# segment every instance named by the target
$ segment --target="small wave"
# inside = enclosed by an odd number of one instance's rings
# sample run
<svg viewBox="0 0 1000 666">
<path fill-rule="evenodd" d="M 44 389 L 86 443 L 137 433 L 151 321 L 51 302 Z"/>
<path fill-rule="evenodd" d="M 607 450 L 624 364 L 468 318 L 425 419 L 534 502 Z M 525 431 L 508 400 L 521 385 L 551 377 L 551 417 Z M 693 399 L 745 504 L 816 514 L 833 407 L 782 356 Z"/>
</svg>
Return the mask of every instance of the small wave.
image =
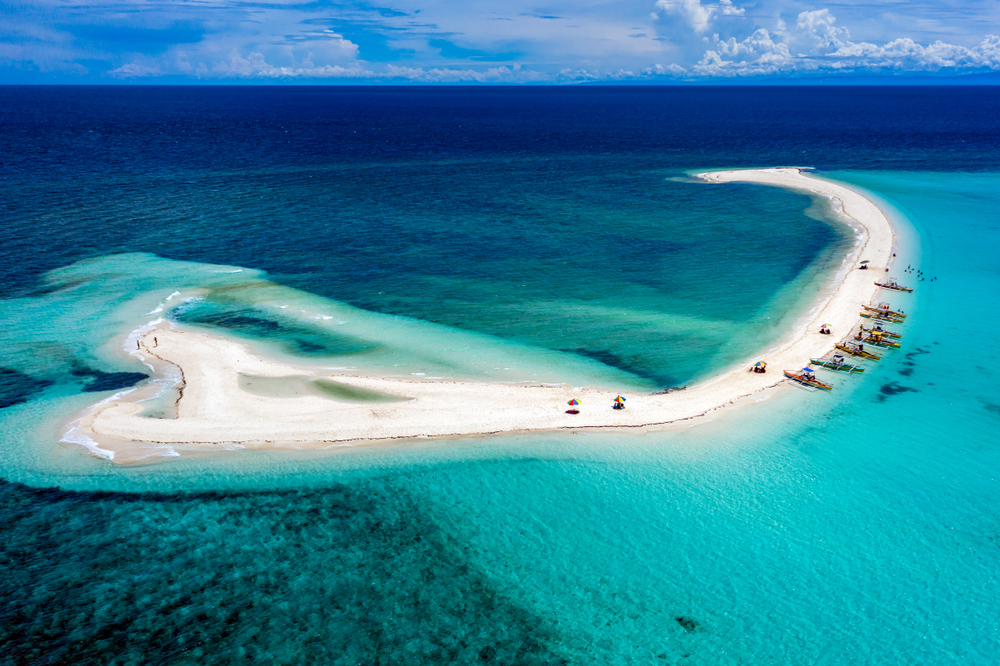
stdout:
<svg viewBox="0 0 1000 666">
<path fill-rule="evenodd" d="M 85 447 L 93 454 L 108 460 L 113 460 L 115 453 L 112 451 L 100 448 L 95 441 L 83 433 L 78 424 L 80 422 L 74 422 L 61 439 L 60 442 L 73 444 Z"/>
<path fill-rule="evenodd" d="M 155 451 L 148 453 L 147 455 L 132 459 L 135 460 L 143 460 L 147 458 L 158 457 L 180 457 L 181 454 L 171 447 L 167 445 L 158 445 Z"/>
<path fill-rule="evenodd" d="M 87 449 L 93 454 L 108 460 L 113 460 L 115 453 L 113 451 L 100 448 L 95 440 L 84 434 L 81 427 L 84 419 L 92 413 L 97 407 L 120 398 L 132 392 L 135 388 L 131 388 L 116 393 L 90 407 L 77 419 L 70 424 L 60 441 L 81 446 Z"/>
<path fill-rule="evenodd" d="M 234 270 L 219 270 L 213 271 L 214 273 L 225 274 L 230 274 L 239 273 L 243 272 L 243 269 L 236 269 Z"/>
<path fill-rule="evenodd" d="M 163 318 L 157 318 L 133 330 L 127 335 L 123 349 L 128 354 L 142 358 L 137 349 L 137 344 L 139 339 L 149 332 L 155 329 L 158 325 L 164 321 Z M 148 364 L 143 363 L 149 367 Z"/>
<path fill-rule="evenodd" d="M 153 310 L 147 313 L 147 315 L 150 315 L 162 312 L 164 311 L 164 307 L 174 298 L 181 295 L 181 292 L 175 290 L 171 294 L 161 301 L 157 307 Z"/>
</svg>

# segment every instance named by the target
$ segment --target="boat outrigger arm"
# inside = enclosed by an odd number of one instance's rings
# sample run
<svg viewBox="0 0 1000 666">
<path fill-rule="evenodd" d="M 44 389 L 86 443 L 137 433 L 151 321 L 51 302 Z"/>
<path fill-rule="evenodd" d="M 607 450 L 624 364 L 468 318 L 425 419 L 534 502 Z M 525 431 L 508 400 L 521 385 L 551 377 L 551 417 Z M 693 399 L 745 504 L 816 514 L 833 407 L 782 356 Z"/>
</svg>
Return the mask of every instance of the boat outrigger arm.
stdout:
<svg viewBox="0 0 1000 666">
<path fill-rule="evenodd" d="M 796 373 L 786 370 L 782 373 L 789 379 L 800 384 L 810 387 L 819 388 L 825 390 L 832 391 L 833 386 L 819 380 L 815 375 L 814 371 L 807 367 L 802 369 L 801 373 Z"/>
<path fill-rule="evenodd" d="M 811 359 L 811 363 L 816 365 L 825 369 L 850 373 L 859 372 L 864 372 L 864 367 L 846 363 L 844 357 L 838 354 L 833 356 L 830 360 L 816 359 Z"/>
<path fill-rule="evenodd" d="M 880 282 L 876 281 L 875 283 L 877 286 L 892 290 L 899 291 L 912 292 L 914 289 L 900 285 L 899 285 L 895 278 L 890 277 L 886 282 Z"/>
</svg>

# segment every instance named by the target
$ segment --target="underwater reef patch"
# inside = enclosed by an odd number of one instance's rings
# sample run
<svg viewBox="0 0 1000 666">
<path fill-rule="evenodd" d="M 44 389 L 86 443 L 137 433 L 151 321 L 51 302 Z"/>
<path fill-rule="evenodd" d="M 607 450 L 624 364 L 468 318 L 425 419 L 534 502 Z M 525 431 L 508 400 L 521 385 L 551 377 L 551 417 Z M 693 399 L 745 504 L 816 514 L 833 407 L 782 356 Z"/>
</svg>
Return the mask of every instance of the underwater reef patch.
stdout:
<svg viewBox="0 0 1000 666">
<path fill-rule="evenodd" d="M 397 483 L 381 480 L 290 491 L 167 493 L 76 492 L 56 488 L 38 489 L 0 480 L 0 622 L 0 663 L 100 664 L 110 666 L 140 663 L 217 665 L 243 663 L 289 664 L 522 664 L 529 666 L 570 663 L 557 648 L 563 642 L 545 620 L 510 599 L 482 571 L 462 557 L 462 551 Z"/>
<path fill-rule="evenodd" d="M 0 409 L 27 402 L 34 395 L 53 385 L 54 381 L 34 377 L 9 368 L 0 368 Z"/>
<path fill-rule="evenodd" d="M 109 373 L 94 369 L 87 366 L 76 364 L 71 371 L 72 375 L 79 378 L 89 378 L 88 382 L 82 388 L 82 392 L 97 392 L 118 390 L 129 388 L 142 381 L 148 379 L 149 375 L 137 372 L 119 372 Z"/>
<path fill-rule="evenodd" d="M 363 353 L 377 349 L 381 345 L 350 336 L 336 334 L 296 322 L 279 321 L 258 310 L 251 308 L 229 309 L 207 302 L 193 302 L 180 307 L 169 313 L 173 321 L 220 328 L 245 334 L 252 337 L 276 340 L 291 353 L 306 356 L 328 356 Z"/>
<path fill-rule="evenodd" d="M 910 392 L 919 392 L 918 389 L 902 385 L 896 382 L 889 382 L 880 386 L 880 393 L 876 398 L 876 402 L 884 402 L 888 397 Z"/>
<path fill-rule="evenodd" d="M 637 359 L 627 359 L 608 350 L 594 349 L 579 347 L 579 348 L 563 349 L 559 351 L 576 354 L 589 358 L 610 367 L 616 368 L 653 383 L 658 386 L 673 386 L 679 383 L 677 379 L 670 375 L 652 372 L 642 363 Z"/>
<path fill-rule="evenodd" d="M 678 616 L 674 618 L 680 626 L 688 632 L 694 632 L 700 627 L 700 623 L 693 619 L 687 616 Z"/>
</svg>

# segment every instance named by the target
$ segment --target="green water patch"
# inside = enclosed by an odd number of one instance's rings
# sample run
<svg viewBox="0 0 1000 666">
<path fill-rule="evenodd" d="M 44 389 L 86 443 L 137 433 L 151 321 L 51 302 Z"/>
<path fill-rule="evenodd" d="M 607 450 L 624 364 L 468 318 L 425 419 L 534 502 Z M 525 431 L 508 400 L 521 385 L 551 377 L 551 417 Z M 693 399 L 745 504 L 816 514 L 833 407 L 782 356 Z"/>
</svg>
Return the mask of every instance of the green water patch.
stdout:
<svg viewBox="0 0 1000 666">
<path fill-rule="evenodd" d="M 324 379 L 319 379 L 312 382 L 322 393 L 335 399 L 350 402 L 374 402 L 378 403 L 401 402 L 411 400 L 411 398 L 387 394 Z"/>
<path fill-rule="evenodd" d="M 316 379 L 308 376 L 300 375 L 277 377 L 268 377 L 240 374 L 238 380 L 240 388 L 256 395 L 278 398 L 292 398 L 306 396 L 316 396 L 343 402 L 378 403 L 404 402 L 412 398 L 387 394 L 349 385 L 326 379 Z"/>
</svg>

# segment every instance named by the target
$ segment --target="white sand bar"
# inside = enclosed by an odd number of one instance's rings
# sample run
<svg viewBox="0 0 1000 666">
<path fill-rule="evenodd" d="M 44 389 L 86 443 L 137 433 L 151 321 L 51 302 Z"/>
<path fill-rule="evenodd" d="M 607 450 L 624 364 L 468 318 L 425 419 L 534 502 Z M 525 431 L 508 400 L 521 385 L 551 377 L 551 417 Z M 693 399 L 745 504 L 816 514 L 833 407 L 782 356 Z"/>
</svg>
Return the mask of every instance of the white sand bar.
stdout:
<svg viewBox="0 0 1000 666">
<path fill-rule="evenodd" d="M 141 415 L 142 407 L 125 397 L 93 407 L 82 419 L 81 431 L 116 452 L 115 462 L 129 462 L 128 445 L 166 444 L 178 450 L 225 448 L 326 448 L 339 443 L 579 428 L 654 427 L 692 419 L 783 382 L 782 369 L 799 369 L 813 357 L 824 355 L 857 324 L 860 304 L 872 301 L 878 289 L 873 282 L 883 277 L 893 251 L 893 233 L 887 216 L 870 200 L 850 188 L 809 176 L 794 168 L 709 172 L 698 176 L 710 183 L 749 182 L 812 192 L 835 198 L 861 234 L 851 250 L 833 288 L 825 291 L 797 328 L 764 357 L 751 359 L 704 382 L 673 393 L 651 395 L 627 394 L 627 410 L 611 410 L 616 391 L 567 387 L 367 377 L 295 367 L 254 356 L 246 347 L 230 340 L 177 330 L 156 330 L 141 341 L 142 353 L 180 367 L 185 379 L 175 418 L 152 418 Z M 259 377 L 309 376 L 408 399 L 395 402 L 351 402 L 314 394 L 291 397 L 263 396 L 241 388 L 240 374 Z M 768 361 L 767 375 L 747 372 L 754 360 Z M 566 414 L 568 399 L 580 399 L 579 415 Z M 820 324 L 831 324 L 834 336 L 819 335 Z M 860 259 L 870 260 L 870 270 L 858 270 Z"/>
</svg>

